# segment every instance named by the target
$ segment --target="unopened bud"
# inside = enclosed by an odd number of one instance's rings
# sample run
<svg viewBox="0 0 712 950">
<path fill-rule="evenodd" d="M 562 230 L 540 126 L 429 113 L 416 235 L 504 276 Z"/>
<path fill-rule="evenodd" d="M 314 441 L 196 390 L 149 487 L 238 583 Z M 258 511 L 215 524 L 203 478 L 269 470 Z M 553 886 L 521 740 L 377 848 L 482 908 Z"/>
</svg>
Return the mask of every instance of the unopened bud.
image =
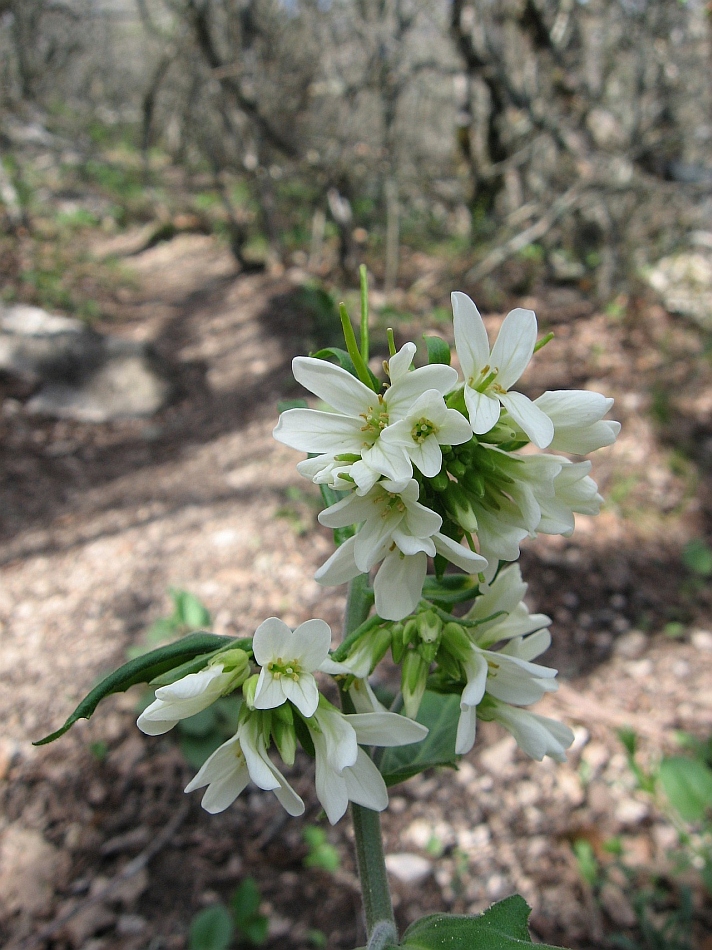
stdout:
<svg viewBox="0 0 712 950">
<path fill-rule="evenodd" d="M 405 626 L 401 623 L 397 622 L 391 625 L 391 652 L 394 663 L 399 664 L 403 657 L 405 650 L 405 646 L 403 638 Z"/>
<path fill-rule="evenodd" d="M 469 657 L 472 652 L 472 644 L 465 630 L 461 625 L 454 622 L 450 622 L 443 628 L 442 642 L 447 651 L 457 659 L 463 662 Z"/>
<path fill-rule="evenodd" d="M 417 619 L 419 636 L 422 641 L 428 643 L 432 643 L 438 639 L 444 625 L 434 610 L 427 610 L 420 614 Z"/>
<path fill-rule="evenodd" d="M 246 680 L 243 684 L 243 695 L 245 703 L 249 709 L 254 709 L 254 702 L 257 684 L 259 679 L 259 674 L 255 673 Z"/>
<path fill-rule="evenodd" d="M 452 519 L 466 531 L 471 532 L 477 532 L 478 524 L 470 499 L 467 494 L 461 486 L 452 481 L 444 495 L 445 506 Z"/>
<path fill-rule="evenodd" d="M 447 488 L 450 482 L 450 480 L 446 471 L 442 470 L 436 475 L 428 479 L 429 483 L 436 492 L 444 492 Z"/>
<path fill-rule="evenodd" d="M 417 651 L 409 651 L 404 658 L 402 669 L 401 689 L 403 695 L 405 715 L 412 719 L 416 717 L 425 690 L 430 664 L 424 661 Z"/>
<path fill-rule="evenodd" d="M 223 664 L 223 672 L 231 674 L 230 686 L 230 690 L 234 689 L 242 684 L 249 674 L 250 667 L 248 653 L 244 650 L 237 648 L 231 649 L 219 654 L 214 658 L 214 662 Z"/>
<path fill-rule="evenodd" d="M 279 753 L 285 764 L 290 766 L 294 764 L 296 751 L 296 737 L 293 723 L 287 723 L 280 717 L 274 715 L 272 723 L 272 736 Z"/>
</svg>

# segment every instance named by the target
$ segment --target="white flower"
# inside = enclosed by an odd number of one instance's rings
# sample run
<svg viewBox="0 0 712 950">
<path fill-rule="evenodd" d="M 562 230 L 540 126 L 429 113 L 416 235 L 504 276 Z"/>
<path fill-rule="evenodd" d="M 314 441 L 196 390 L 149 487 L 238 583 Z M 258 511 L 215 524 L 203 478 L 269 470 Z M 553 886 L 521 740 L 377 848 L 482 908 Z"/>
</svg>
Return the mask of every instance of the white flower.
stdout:
<svg viewBox="0 0 712 950">
<path fill-rule="evenodd" d="M 554 425 L 546 414 L 523 394 L 509 391 L 511 386 L 519 379 L 531 359 L 536 341 L 537 325 L 534 311 L 517 308 L 509 313 L 502 324 L 498 337 L 491 352 L 485 326 L 477 308 L 471 299 L 463 293 L 455 292 L 452 296 L 455 342 L 458 355 L 465 377 L 464 396 L 473 432 L 478 435 L 488 432 L 499 420 L 501 404 L 534 444 L 541 448 L 549 446 L 554 434 Z"/>
<path fill-rule="evenodd" d="M 232 651 L 234 663 L 216 662 L 195 673 L 189 674 L 173 683 L 156 689 L 154 701 L 140 715 L 137 722 L 138 728 L 147 735 L 155 736 L 164 734 L 174 727 L 179 721 L 197 714 L 212 705 L 217 699 L 233 690 L 244 677 L 247 667 L 247 655 L 242 651 Z M 231 666 L 230 671 L 225 671 L 226 664 Z"/>
<path fill-rule="evenodd" d="M 557 689 L 554 678 L 557 674 L 557 670 L 529 662 L 549 647 L 550 639 L 549 631 L 543 630 L 533 634 L 525 640 L 521 638 L 509 642 L 505 648 L 499 651 L 484 650 L 472 643 L 470 656 L 463 663 L 467 682 L 462 694 L 460 703 L 461 713 L 458 725 L 455 752 L 463 755 L 471 749 L 475 741 L 477 708 L 486 693 L 505 702 L 520 705 L 528 705 L 537 701 L 547 692 Z"/>
<path fill-rule="evenodd" d="M 567 750 L 574 740 L 574 734 L 568 726 L 555 720 L 497 701 L 486 713 L 487 718 L 501 723 L 514 737 L 521 749 L 533 758 L 540 761 L 547 755 L 559 762 L 565 762 Z"/>
<path fill-rule="evenodd" d="M 455 445 L 470 441 L 471 435 L 471 427 L 463 415 L 455 409 L 448 409 L 442 396 L 437 390 L 428 390 L 417 399 L 404 418 L 388 426 L 382 433 L 382 442 L 402 448 L 415 466 L 427 477 L 435 477 L 442 467 L 442 458 L 441 445 Z"/>
<path fill-rule="evenodd" d="M 599 513 L 603 499 L 597 490 L 597 486 L 594 480 L 587 475 L 591 469 L 591 461 L 573 463 L 561 458 L 561 470 L 554 479 L 554 497 L 542 500 L 541 507 L 541 519 L 537 528 L 540 533 L 571 535 L 575 527 L 574 512 L 591 515 L 595 515 Z"/>
<path fill-rule="evenodd" d="M 365 496 L 351 495 L 321 512 L 318 518 L 321 524 L 333 528 L 345 527 L 353 524 L 361 524 L 354 543 L 354 560 L 360 572 L 365 573 L 383 556 L 383 546 L 389 547 L 393 541 L 404 554 L 417 554 L 420 550 L 434 557 L 435 549 L 432 537 L 442 525 L 442 517 L 418 502 L 419 488 L 417 481 L 410 479 L 406 484 L 383 480 L 376 485 Z"/>
<path fill-rule="evenodd" d="M 346 715 L 323 701 L 315 714 L 307 723 L 314 745 L 316 757 L 316 787 L 317 795 L 331 823 L 335 824 L 344 814 L 350 801 L 376 811 L 382 811 L 387 807 L 388 797 L 384 780 L 374 763 L 359 745 L 398 746 L 420 741 L 427 735 L 428 730 L 423 726 L 397 714 L 386 712 L 380 712 Z"/>
<path fill-rule="evenodd" d="M 499 642 L 528 635 L 550 625 L 552 619 L 541 613 L 530 614 L 528 608 L 523 599 L 529 586 L 522 580 L 520 567 L 517 562 L 503 568 L 491 584 L 480 586 L 481 594 L 465 616 L 467 620 L 476 620 L 481 622 L 471 633 L 479 646 L 486 649 Z"/>
<path fill-rule="evenodd" d="M 269 758 L 267 754 L 260 714 L 253 714 L 245 719 L 238 727 L 236 735 L 222 745 L 208 758 L 192 781 L 185 787 L 185 793 L 208 786 L 202 801 L 202 807 L 211 814 L 222 812 L 234 801 L 251 780 L 261 789 L 273 791 L 281 804 L 290 815 L 298 816 L 304 813 L 305 807 L 303 802 Z"/>
<path fill-rule="evenodd" d="M 551 419 L 554 426 L 554 436 L 550 445 L 551 449 L 578 455 L 584 455 L 614 442 L 621 428 L 620 423 L 602 418 L 613 405 L 614 400 L 598 393 L 578 390 L 569 391 L 547 391 L 533 402 Z"/>
<path fill-rule="evenodd" d="M 253 651 L 255 660 L 261 667 L 253 701 L 255 709 L 271 709 L 290 700 L 307 719 L 315 713 L 319 699 L 319 692 L 313 673 L 327 657 L 331 641 L 331 630 L 324 621 L 316 619 L 306 621 L 293 631 L 279 619 L 272 617 L 264 621 L 256 630 L 253 640 Z"/>
<path fill-rule="evenodd" d="M 412 405 L 423 392 L 434 389 L 443 396 L 457 383 L 457 372 L 451 367 L 436 363 L 408 372 L 416 349 L 415 344 L 408 343 L 389 360 L 390 386 L 383 395 L 374 392 L 341 367 L 319 359 L 298 357 L 293 360 L 293 372 L 296 380 L 333 408 L 334 413 L 308 409 L 290 409 L 282 414 L 273 434 L 276 439 L 290 447 L 319 455 L 319 464 L 303 465 L 301 471 L 319 482 L 333 475 L 335 488 L 342 487 L 344 471 L 339 471 L 342 460 L 348 463 L 348 474 L 361 492 L 367 492 L 381 475 L 396 480 L 412 476 L 412 465 L 402 448 L 384 443 L 380 437 L 386 426 L 405 417 Z"/>
</svg>

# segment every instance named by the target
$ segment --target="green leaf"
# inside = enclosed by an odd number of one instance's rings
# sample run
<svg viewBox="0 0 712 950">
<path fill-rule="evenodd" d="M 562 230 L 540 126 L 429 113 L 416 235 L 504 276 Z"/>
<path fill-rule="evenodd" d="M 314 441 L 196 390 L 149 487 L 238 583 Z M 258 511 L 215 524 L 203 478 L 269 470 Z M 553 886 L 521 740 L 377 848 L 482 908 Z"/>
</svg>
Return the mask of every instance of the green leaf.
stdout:
<svg viewBox="0 0 712 950">
<path fill-rule="evenodd" d="M 182 735 L 179 740 L 179 748 L 185 760 L 192 768 L 199 770 L 205 762 L 224 742 L 224 737 L 215 732 L 202 736 Z"/>
<path fill-rule="evenodd" d="M 447 342 L 439 337 L 423 335 L 423 338 L 426 344 L 428 355 L 428 364 L 443 364 L 450 365 L 451 361 L 451 352 L 450 347 Z"/>
<path fill-rule="evenodd" d="M 169 592 L 174 601 L 176 618 L 182 624 L 194 630 L 198 630 L 212 625 L 209 611 L 196 596 L 187 591 L 175 588 L 171 588 Z"/>
<path fill-rule="evenodd" d="M 411 925 L 405 932 L 401 946 L 402 950 L 516 950 L 521 947 L 533 947 L 527 925 L 530 909 L 522 897 L 514 895 L 493 905 L 481 915 L 455 915 L 437 914 L 425 917 Z M 544 950 L 552 950 L 551 945 L 536 944 Z"/>
<path fill-rule="evenodd" d="M 171 644 L 158 648 L 128 662 L 103 679 L 80 703 L 61 728 L 40 740 L 36 741 L 33 745 L 44 745 L 57 739 L 69 730 L 73 724 L 81 718 L 89 719 L 102 699 L 111 694 L 125 691 L 132 686 L 139 683 L 147 683 L 164 673 L 194 657 L 211 653 L 220 647 L 225 647 L 233 642 L 232 638 L 206 633 L 193 633 Z"/>
<path fill-rule="evenodd" d="M 226 907 L 222 904 L 216 904 L 201 911 L 194 917 L 191 923 L 189 937 L 189 950 L 227 950 L 232 940 L 234 928 L 231 915 Z"/>
<path fill-rule="evenodd" d="M 269 922 L 267 917 L 259 913 L 259 909 L 261 902 L 261 894 L 253 877 L 247 877 L 241 883 L 235 892 L 231 901 L 236 927 L 248 942 L 257 945 L 264 943 L 267 939 Z"/>
<path fill-rule="evenodd" d="M 307 408 L 308 404 L 306 400 L 302 398 L 297 398 L 293 399 L 288 399 L 278 400 L 277 407 L 278 411 L 280 414 L 290 409 L 299 408 Z"/>
<path fill-rule="evenodd" d="M 659 779 L 672 806 L 686 822 L 700 822 L 712 806 L 712 769 L 699 760 L 679 756 L 662 759 L 659 770 Z"/>
<path fill-rule="evenodd" d="M 348 352 L 338 347 L 326 347 L 312 354 L 312 358 L 326 360 L 335 359 L 339 366 L 358 379 L 358 376 L 354 363 Z"/>
<path fill-rule="evenodd" d="M 439 766 L 454 766 L 458 758 L 455 753 L 455 743 L 458 719 L 460 714 L 459 695 L 443 695 L 426 690 L 416 720 L 429 728 L 429 732 L 426 738 L 418 743 L 385 749 L 379 767 L 387 786 L 395 785 L 427 769 Z"/>
<path fill-rule="evenodd" d="M 712 549 L 700 538 L 692 540 L 685 545 L 682 554 L 682 558 L 683 562 L 688 569 L 694 573 L 702 577 L 708 577 L 712 576 Z"/>
<path fill-rule="evenodd" d="M 204 668 L 212 658 L 225 649 L 224 645 L 218 649 L 195 657 L 178 666 L 174 667 L 150 681 L 151 686 L 169 685 L 181 678 Z M 252 649 L 252 638 L 241 638 L 230 642 L 230 647 L 242 649 L 250 653 Z"/>
</svg>

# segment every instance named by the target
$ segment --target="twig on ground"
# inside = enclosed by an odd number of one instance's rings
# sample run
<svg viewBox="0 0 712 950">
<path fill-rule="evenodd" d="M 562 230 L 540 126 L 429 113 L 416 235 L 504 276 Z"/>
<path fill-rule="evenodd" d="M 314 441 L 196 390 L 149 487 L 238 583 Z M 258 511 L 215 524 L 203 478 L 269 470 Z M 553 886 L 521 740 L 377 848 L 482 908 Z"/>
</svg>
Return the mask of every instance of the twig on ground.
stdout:
<svg viewBox="0 0 712 950">
<path fill-rule="evenodd" d="M 89 896 L 55 919 L 37 933 L 29 936 L 7 950 L 34 950 L 56 935 L 68 921 L 80 913 L 111 896 L 123 882 L 140 872 L 148 863 L 170 840 L 188 815 L 190 804 L 185 800 L 171 819 L 140 854 L 126 864 L 122 870 L 110 880 L 104 888 Z"/>
</svg>

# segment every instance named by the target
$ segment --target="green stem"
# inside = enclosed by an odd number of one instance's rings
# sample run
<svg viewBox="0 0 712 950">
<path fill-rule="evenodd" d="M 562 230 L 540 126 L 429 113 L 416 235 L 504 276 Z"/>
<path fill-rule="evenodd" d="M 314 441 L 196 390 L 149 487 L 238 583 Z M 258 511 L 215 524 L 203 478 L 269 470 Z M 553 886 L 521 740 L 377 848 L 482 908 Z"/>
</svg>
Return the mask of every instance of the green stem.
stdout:
<svg viewBox="0 0 712 950">
<path fill-rule="evenodd" d="M 386 869 L 379 813 L 354 803 L 352 809 L 356 856 L 369 941 L 377 926 L 385 922 L 396 928 Z M 362 574 L 350 581 L 345 617 L 344 636 L 347 636 L 367 619 L 372 602 L 367 575 Z M 353 711 L 349 695 L 342 692 L 342 701 L 345 711 Z"/>
</svg>

